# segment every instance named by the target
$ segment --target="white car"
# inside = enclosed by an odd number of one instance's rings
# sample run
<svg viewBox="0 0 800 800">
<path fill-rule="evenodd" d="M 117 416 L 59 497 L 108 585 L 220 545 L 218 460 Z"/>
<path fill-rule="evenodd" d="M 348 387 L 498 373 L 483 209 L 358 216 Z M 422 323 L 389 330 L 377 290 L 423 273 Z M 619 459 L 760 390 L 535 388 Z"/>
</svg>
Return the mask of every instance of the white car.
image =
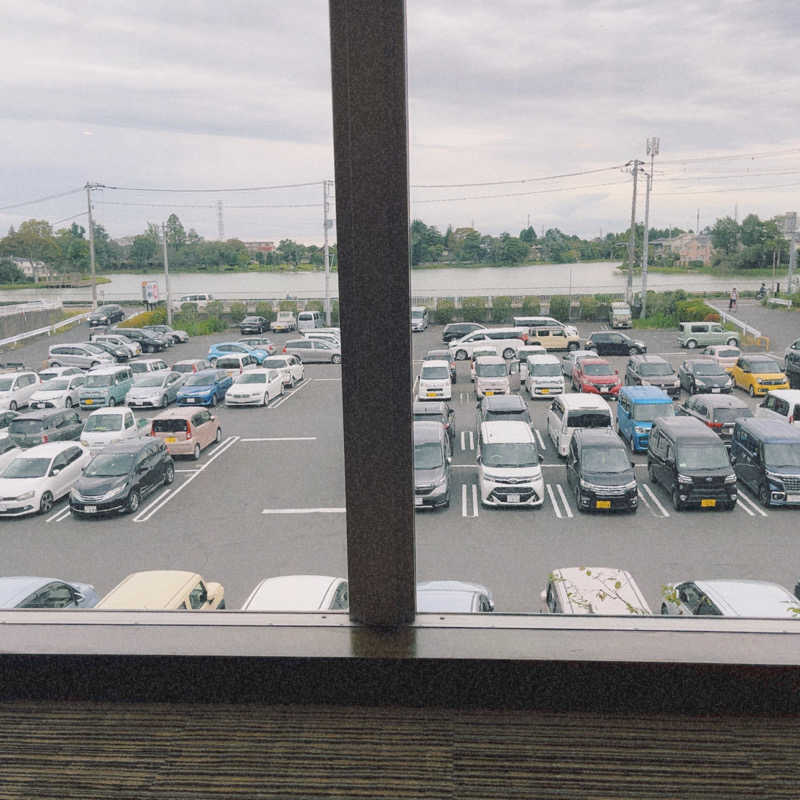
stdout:
<svg viewBox="0 0 800 800">
<path fill-rule="evenodd" d="M 597 358 L 597 353 L 589 350 L 578 349 L 567 352 L 561 359 L 561 372 L 564 376 L 571 377 L 578 360 L 582 358 Z"/>
<path fill-rule="evenodd" d="M 163 359 L 155 358 L 148 358 L 144 359 L 139 359 L 129 362 L 128 367 L 129 365 L 135 376 L 142 373 L 169 369 L 168 365 Z"/>
<path fill-rule="evenodd" d="M 125 406 L 101 408 L 93 412 L 87 417 L 80 439 L 81 445 L 90 450 L 93 455 L 100 451 L 109 443 L 134 438 L 145 435 L 149 432 L 149 423 L 146 419 L 137 422 L 131 409 Z"/>
<path fill-rule="evenodd" d="M 70 375 L 77 375 L 84 374 L 80 368 L 76 367 L 49 367 L 39 372 L 40 381 L 43 383 L 54 378 L 62 377 Z"/>
<path fill-rule="evenodd" d="M 452 386 L 450 374 L 450 365 L 448 361 L 431 360 L 423 362 L 418 380 L 417 395 L 417 400 L 452 400 Z"/>
<path fill-rule="evenodd" d="M 44 443 L 26 450 L 13 459 L 0 476 L 0 516 L 21 516 L 26 514 L 47 513 L 58 499 L 68 494 L 72 486 L 81 475 L 82 469 L 92 460 L 88 449 L 73 441 Z"/>
<path fill-rule="evenodd" d="M 126 394 L 125 403 L 128 407 L 156 407 L 165 408 L 176 399 L 178 392 L 185 382 L 188 375 L 170 370 L 156 370 L 154 371 L 141 373 L 135 377 L 134 383 Z"/>
<path fill-rule="evenodd" d="M 265 405 L 274 398 L 284 393 L 284 386 L 283 377 L 279 369 L 262 369 L 249 369 L 237 376 L 232 385 L 227 391 L 225 397 L 225 406 L 252 405 Z"/>
<path fill-rule="evenodd" d="M 262 367 L 269 369 L 278 369 L 282 374 L 284 385 L 293 387 L 304 379 L 304 365 L 296 356 L 286 355 L 268 357 L 262 363 Z"/>
<path fill-rule="evenodd" d="M 262 580 L 254 589 L 242 607 L 242 611 L 300 611 L 347 610 L 349 606 L 348 582 L 345 578 L 317 575 L 285 575 Z"/>
<path fill-rule="evenodd" d="M 30 396 L 42 385 L 39 376 L 34 372 L 21 371 L 0 374 L 0 409 L 16 410 L 29 404 Z"/>
<path fill-rule="evenodd" d="M 68 408 L 79 405 L 79 391 L 86 379 L 84 373 L 53 378 L 41 384 L 31 396 L 29 402 L 30 407 L 35 409 L 48 408 L 58 408 L 63 407 Z"/>
<path fill-rule="evenodd" d="M 100 342 L 114 346 L 123 348 L 128 350 L 130 357 L 135 357 L 142 354 L 141 344 L 120 334 L 99 334 L 91 336 L 91 342 Z"/>
</svg>

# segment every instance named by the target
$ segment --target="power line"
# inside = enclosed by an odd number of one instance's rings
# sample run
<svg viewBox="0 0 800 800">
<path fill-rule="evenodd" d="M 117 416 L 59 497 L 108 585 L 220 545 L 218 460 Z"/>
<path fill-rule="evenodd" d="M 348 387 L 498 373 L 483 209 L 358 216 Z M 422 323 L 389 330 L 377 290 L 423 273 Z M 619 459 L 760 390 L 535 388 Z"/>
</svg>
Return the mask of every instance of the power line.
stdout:
<svg viewBox="0 0 800 800">
<path fill-rule="evenodd" d="M 59 224 L 88 214 L 88 211 L 82 211 L 67 217 L 57 220 L 52 223 L 52 227 Z"/>
<path fill-rule="evenodd" d="M 8 205 L 0 207 L 0 211 L 4 211 L 45 202 L 50 200 L 62 198 L 74 194 L 84 191 L 82 186 L 81 188 L 71 190 L 61 193 L 51 195 L 36 199 Z"/>
<path fill-rule="evenodd" d="M 247 187 L 208 188 L 203 189 L 195 188 L 182 188 L 178 189 L 172 188 L 137 187 L 115 186 L 103 184 L 95 184 L 95 188 L 112 190 L 125 191 L 171 193 L 202 193 L 249 192 L 296 188 L 309 187 L 313 186 L 317 187 L 322 184 L 322 180 L 317 181 L 291 184 Z"/>
<path fill-rule="evenodd" d="M 97 202 L 98 205 L 110 205 L 119 206 L 142 207 L 169 208 L 201 208 L 212 209 L 217 207 L 213 204 L 171 204 L 149 203 L 128 202 L 116 201 L 106 201 L 102 200 Z"/>
<path fill-rule="evenodd" d="M 744 187 L 732 187 L 692 191 L 682 192 L 669 192 L 659 193 L 659 196 L 680 196 L 697 194 L 720 193 L 730 193 L 748 191 L 767 191 L 765 190 L 777 191 L 800 186 L 800 182 L 794 182 L 792 183 L 766 186 Z"/>
<path fill-rule="evenodd" d="M 555 175 L 530 178 L 514 179 L 486 182 L 482 182 L 451 184 L 438 184 L 434 185 L 418 184 L 412 184 L 410 188 L 420 189 L 441 188 L 462 188 L 471 187 L 504 185 L 553 180 L 568 177 L 572 177 L 598 173 L 622 169 L 625 165 L 623 164 L 613 166 L 595 169 Z"/>
<path fill-rule="evenodd" d="M 800 148 L 794 148 L 778 151 L 763 151 L 751 153 L 732 155 L 724 155 L 697 157 L 682 159 L 662 161 L 660 165 L 683 164 L 712 161 L 735 160 L 778 157 L 785 155 L 800 153 Z"/>
<path fill-rule="evenodd" d="M 444 202 L 450 202 L 474 200 L 504 198 L 517 197 L 549 193 L 571 191 L 582 189 L 627 185 L 627 181 L 610 182 L 569 187 L 562 187 L 526 192 L 511 193 L 445 198 L 420 200 L 412 199 L 412 204 L 418 204 Z"/>
</svg>

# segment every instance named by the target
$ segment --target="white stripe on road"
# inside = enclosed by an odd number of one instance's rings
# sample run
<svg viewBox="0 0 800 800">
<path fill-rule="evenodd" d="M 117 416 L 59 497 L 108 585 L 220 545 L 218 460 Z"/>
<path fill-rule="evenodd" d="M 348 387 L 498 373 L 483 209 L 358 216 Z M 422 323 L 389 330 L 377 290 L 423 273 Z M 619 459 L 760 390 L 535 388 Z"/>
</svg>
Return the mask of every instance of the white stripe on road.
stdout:
<svg viewBox="0 0 800 800">
<path fill-rule="evenodd" d="M 546 489 L 553 507 L 555 513 L 558 519 L 562 519 L 562 514 L 556 500 L 551 484 L 547 484 Z"/>
<path fill-rule="evenodd" d="M 309 436 L 304 437 L 261 437 L 241 438 L 240 442 L 261 442 L 284 441 L 313 441 L 317 439 L 317 437 Z"/>
<path fill-rule="evenodd" d="M 472 450 L 475 448 L 473 434 L 473 433 L 470 429 L 469 434 L 469 449 Z"/>
<path fill-rule="evenodd" d="M 739 501 L 737 504 L 738 508 L 742 510 L 746 513 L 751 517 L 754 517 L 755 515 L 746 505 L 741 502 L 741 494 L 739 497 Z"/>
<path fill-rule="evenodd" d="M 557 484 L 556 487 L 560 497 L 564 505 L 565 511 L 568 518 L 573 518 L 573 514 L 570 507 L 565 494 L 562 488 L 561 484 Z"/>
<path fill-rule="evenodd" d="M 70 511 L 70 506 L 68 501 L 66 507 L 58 510 L 45 520 L 48 523 L 55 521 L 56 522 L 61 521 L 69 515 Z"/>
<path fill-rule="evenodd" d="M 466 449 L 465 444 L 465 431 L 461 431 L 461 449 L 462 451 Z"/>
<path fill-rule="evenodd" d="M 304 388 L 311 383 L 311 379 L 305 379 L 299 386 L 289 393 L 284 395 L 280 400 L 270 407 L 271 409 L 278 408 L 284 402 L 295 395 Z"/>
<path fill-rule="evenodd" d="M 657 516 L 657 517 L 661 515 L 656 514 L 650 502 L 644 493 L 640 491 L 639 495 L 641 500 L 643 501 L 646 506 L 652 515 Z"/>
<path fill-rule="evenodd" d="M 535 431 L 540 447 L 543 451 L 547 449 L 545 443 L 541 434 L 537 428 Z"/>
<path fill-rule="evenodd" d="M 212 455 L 202 466 L 197 469 L 177 488 L 169 491 L 159 497 L 146 507 L 134 518 L 133 522 L 144 522 L 148 520 L 168 502 L 184 489 L 216 459 L 220 455 L 227 451 L 233 445 L 239 440 L 239 436 L 232 436 L 227 439 L 215 447 Z"/>
<path fill-rule="evenodd" d="M 196 472 L 200 469 L 198 468 L 182 468 L 173 470 L 177 473 L 191 473 Z"/>
<path fill-rule="evenodd" d="M 740 490 L 738 493 L 739 506 L 744 501 L 746 505 L 742 506 L 747 512 L 748 507 L 753 509 L 757 513 L 763 517 L 768 517 L 767 513 L 758 506 L 755 501 L 748 497 Z M 755 516 L 752 513 L 751 516 Z"/>
<path fill-rule="evenodd" d="M 479 510 L 477 486 L 476 484 L 472 484 L 472 495 L 474 512 L 472 516 L 477 518 L 479 514 Z"/>
<path fill-rule="evenodd" d="M 462 484 L 462 517 L 467 517 L 467 484 Z"/>
<path fill-rule="evenodd" d="M 309 380 L 318 381 L 332 381 L 341 382 L 342 378 L 340 377 L 334 377 L 330 378 L 307 378 L 304 380 L 311 381 Z"/>
<path fill-rule="evenodd" d="M 322 507 L 318 508 L 294 508 L 272 509 L 263 509 L 261 514 L 292 515 L 306 514 L 327 513 L 346 513 L 346 507 Z"/>
<path fill-rule="evenodd" d="M 661 503 L 652 490 L 647 484 L 642 483 L 641 485 L 642 489 L 646 491 L 650 498 L 657 507 L 660 510 L 664 517 L 669 517 L 670 515 L 666 509 Z"/>
</svg>

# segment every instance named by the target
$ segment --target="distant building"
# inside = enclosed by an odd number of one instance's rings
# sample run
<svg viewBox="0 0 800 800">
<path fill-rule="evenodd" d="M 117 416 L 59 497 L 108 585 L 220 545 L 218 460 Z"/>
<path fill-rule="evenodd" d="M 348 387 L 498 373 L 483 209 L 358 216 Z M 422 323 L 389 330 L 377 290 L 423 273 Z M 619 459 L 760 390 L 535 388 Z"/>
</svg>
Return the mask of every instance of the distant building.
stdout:
<svg viewBox="0 0 800 800">
<path fill-rule="evenodd" d="M 127 236 L 120 237 L 113 241 L 123 247 L 127 247 L 132 246 L 136 237 L 135 235 L 131 235 Z"/>
<path fill-rule="evenodd" d="M 652 240 L 650 243 L 656 251 L 678 253 L 681 265 L 686 265 L 693 261 L 699 261 L 706 265 L 710 265 L 712 252 L 711 234 L 702 234 L 686 233 L 675 237 Z"/>
<path fill-rule="evenodd" d="M 270 253 L 275 251 L 275 246 L 273 241 L 251 241 L 249 242 L 243 242 L 248 252 L 253 253 L 261 252 L 262 253 Z"/>
<path fill-rule="evenodd" d="M 31 262 L 30 260 L 12 256 L 11 260 L 23 273 L 27 278 L 46 279 L 52 277 L 54 273 L 51 270 L 44 262 L 38 261 Z"/>
</svg>

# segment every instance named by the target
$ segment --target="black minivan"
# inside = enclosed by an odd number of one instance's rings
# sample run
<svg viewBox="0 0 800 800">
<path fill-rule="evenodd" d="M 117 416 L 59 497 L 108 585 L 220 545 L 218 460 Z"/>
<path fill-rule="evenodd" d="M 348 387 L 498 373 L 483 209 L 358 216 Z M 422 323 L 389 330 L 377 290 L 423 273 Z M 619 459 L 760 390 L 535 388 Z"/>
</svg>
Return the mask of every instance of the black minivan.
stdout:
<svg viewBox="0 0 800 800">
<path fill-rule="evenodd" d="M 731 444 L 731 459 L 737 478 L 753 492 L 764 506 L 800 506 L 800 429 L 777 419 L 748 418 L 739 420 L 735 423 Z"/>
<path fill-rule="evenodd" d="M 567 483 L 574 492 L 576 504 L 579 511 L 612 510 L 636 511 L 638 504 L 638 491 L 633 465 L 623 442 L 617 434 L 609 428 L 587 429 L 579 428 L 574 431 L 567 455 L 566 465 Z"/>
<path fill-rule="evenodd" d="M 725 445 L 713 431 L 693 416 L 659 417 L 654 423 L 650 434 L 648 448 L 648 475 L 651 482 L 661 484 L 671 495 L 673 505 L 677 511 L 690 506 L 731 510 L 735 507 L 738 498 L 736 480 Z"/>
<path fill-rule="evenodd" d="M 83 429 L 83 423 L 77 411 L 71 408 L 65 409 L 51 408 L 20 414 L 10 421 L 8 432 L 10 438 L 21 448 L 26 448 L 53 441 L 78 440 Z"/>
</svg>

